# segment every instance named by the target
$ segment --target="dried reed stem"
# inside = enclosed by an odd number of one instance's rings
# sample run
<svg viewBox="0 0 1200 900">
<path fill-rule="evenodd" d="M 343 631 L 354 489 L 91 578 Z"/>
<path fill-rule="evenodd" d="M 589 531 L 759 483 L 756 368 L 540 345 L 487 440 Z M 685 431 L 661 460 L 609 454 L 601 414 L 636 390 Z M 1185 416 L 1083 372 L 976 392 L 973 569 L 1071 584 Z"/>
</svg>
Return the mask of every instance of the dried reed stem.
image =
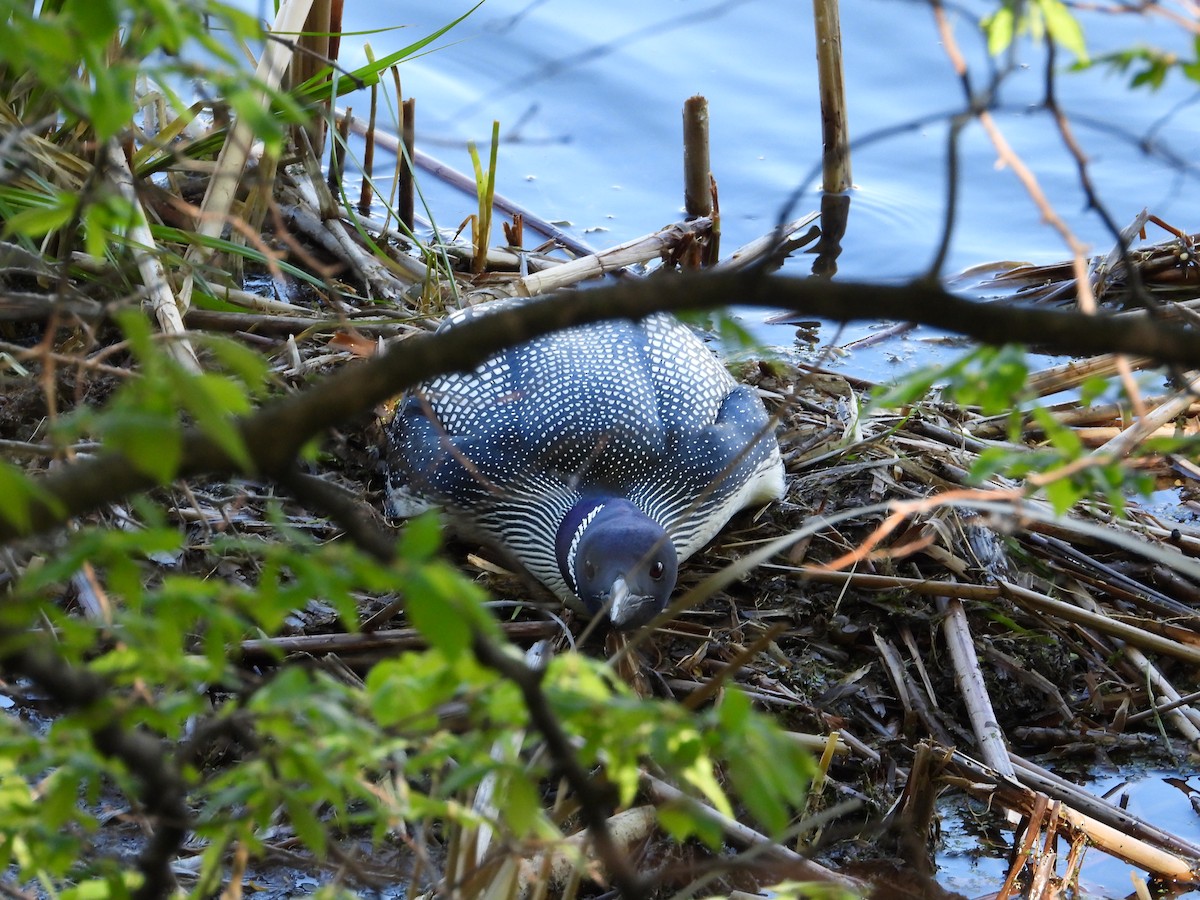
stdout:
<svg viewBox="0 0 1200 900">
<path fill-rule="evenodd" d="M 583 257 L 545 271 L 529 275 L 514 282 L 512 288 L 519 296 L 533 296 L 554 291 L 586 279 L 596 277 L 628 266 L 647 262 L 657 258 L 677 245 L 684 236 L 690 234 L 703 234 L 710 227 L 710 219 L 700 218 L 685 223 L 671 226 L 653 234 L 633 239 L 603 252 Z"/>
<path fill-rule="evenodd" d="M 149 297 L 149 303 L 162 332 L 170 338 L 167 344 L 168 353 L 187 371 L 198 373 L 201 369 L 196 353 L 185 335 L 181 306 L 172 291 L 143 207 L 137 195 L 133 175 L 122 147 L 114 140 L 109 143 L 109 176 L 115 188 L 128 203 L 134 218 L 128 230 L 128 241 Z"/>
<path fill-rule="evenodd" d="M 944 616 L 943 626 L 955 673 L 955 680 L 963 697 L 974 732 L 985 760 L 993 768 L 1011 778 L 1015 777 L 1002 731 L 998 723 L 979 663 L 963 604 L 959 597 L 941 598 L 938 605 Z"/>
<path fill-rule="evenodd" d="M 236 191 L 239 184 L 255 138 L 252 123 L 240 116 L 234 123 L 219 154 L 216 167 L 211 176 L 196 227 L 197 239 L 190 245 L 184 260 L 191 267 L 199 266 L 211 257 L 212 251 L 205 246 L 205 239 L 218 238 L 232 209 Z M 279 86 L 291 60 L 289 48 L 280 41 L 267 40 L 255 74 L 256 79 L 267 87 L 258 96 L 264 109 L 272 102 L 268 91 Z M 271 28 L 274 34 L 294 34 L 300 32 L 312 6 L 314 0 L 284 0 Z M 193 274 L 187 271 L 179 293 L 180 311 L 187 312 L 193 287 Z"/>
</svg>

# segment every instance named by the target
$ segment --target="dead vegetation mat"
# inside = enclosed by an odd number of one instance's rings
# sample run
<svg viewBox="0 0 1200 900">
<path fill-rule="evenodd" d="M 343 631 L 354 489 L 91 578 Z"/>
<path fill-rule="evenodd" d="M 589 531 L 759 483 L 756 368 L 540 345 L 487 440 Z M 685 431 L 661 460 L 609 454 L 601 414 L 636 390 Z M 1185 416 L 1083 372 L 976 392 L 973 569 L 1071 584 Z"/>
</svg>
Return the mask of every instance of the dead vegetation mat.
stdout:
<svg viewBox="0 0 1200 900">
<path fill-rule="evenodd" d="M 1198 469 L 1181 453 L 1144 453 L 1137 464 L 1163 488 L 1177 492 L 1173 518 L 1166 520 L 1130 501 L 1122 510 L 1093 495 L 1061 515 L 1017 481 L 971 474 L 985 452 L 1033 453 L 1045 439 L 1035 427 L 1013 442 L 1007 419 L 927 399 L 892 411 L 864 406 L 869 385 L 842 374 L 776 360 L 742 364 L 740 376 L 757 385 L 778 421 L 789 486 L 782 502 L 740 516 L 680 573 L 680 592 L 699 601 L 640 640 L 622 672 L 639 691 L 699 706 L 736 686 L 827 759 L 810 813 L 844 810 L 817 829 L 816 858 L 830 868 L 896 888 L 902 871 L 908 896 L 931 896 L 936 812 L 930 798 L 947 787 L 971 794 L 998 827 L 1015 811 L 1011 883 L 1031 884 L 1056 836 L 1064 838 L 1071 865 L 1092 844 L 1131 861 L 1167 883 L 1190 883 L 1200 872 L 1200 847 L 1153 829 L 1052 774 L 1047 767 L 1120 766 L 1133 759 L 1179 766 L 1199 752 L 1200 527 L 1191 520 Z M 0 400 L 0 436 L 9 457 L 36 471 L 52 464 L 45 424 L 75 407 L 101 403 L 127 373 L 125 355 L 109 352 L 118 335 L 99 319 L 56 318 L 50 334 L 39 317 L 0 324 L 9 366 Z M 230 482 L 195 480 L 155 492 L 158 504 L 187 537 L 180 554 L 152 561 L 157 568 L 254 583 L 254 566 L 212 549 L 216 533 L 279 539 L 275 508 L 288 525 L 322 542 L 341 538 L 338 528 L 268 484 L 244 479 Z M 416 333 L 437 320 L 417 316 L 401 301 L 348 311 L 344 298 L 334 327 L 325 311 L 298 306 L 291 326 L 277 311 L 194 319 L 243 337 L 271 357 L 281 391 L 378 351 L 378 334 Z M 360 631 L 345 633 L 334 610 L 317 601 L 293 613 L 282 632 L 237 647 L 249 674 L 280 665 L 317 665 L 358 677 L 375 661 L 421 645 L 396 596 L 362 596 Z M 545 638 L 565 648 L 586 626 L 480 547 L 452 541 L 446 551 L 493 593 L 510 637 L 524 646 Z M 383 528 L 381 454 L 385 408 L 333 433 L 307 471 L 344 487 Z M 1084 405 L 1071 398 L 1046 409 L 1095 452 L 1143 445 L 1150 431 L 1123 403 Z M 1044 397 L 1070 391 L 1091 375 L 1117 372 L 1119 361 L 1104 357 L 1034 373 L 1029 380 Z M 1145 399 L 1153 411 L 1174 404 L 1162 423 L 1173 435 L 1194 432 L 1199 405 L 1164 383 L 1164 396 Z M 80 578 L 63 600 L 84 616 L 103 616 L 104 593 Z M 582 645 L 587 654 L 611 654 L 625 639 L 597 633 Z M 641 843 L 644 862 L 692 852 L 653 840 Z M 131 507 L 111 507 L 92 518 L 120 529 L 137 516 Z M 276 861 L 290 879 L 303 868 L 280 841 Z M 491 274 L 486 296 L 517 275 Z M 1048 881 L 1062 888 L 1072 878 L 1070 867 Z M 756 837 L 730 833 L 730 844 L 753 844 Z"/>
</svg>

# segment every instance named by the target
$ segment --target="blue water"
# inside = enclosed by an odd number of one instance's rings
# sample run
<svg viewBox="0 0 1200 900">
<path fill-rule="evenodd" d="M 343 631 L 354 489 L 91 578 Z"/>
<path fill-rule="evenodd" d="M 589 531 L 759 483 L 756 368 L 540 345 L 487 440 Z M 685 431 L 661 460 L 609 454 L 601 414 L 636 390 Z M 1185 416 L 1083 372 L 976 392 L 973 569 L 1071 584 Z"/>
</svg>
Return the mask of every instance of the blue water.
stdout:
<svg viewBox="0 0 1200 900">
<path fill-rule="evenodd" d="M 420 144 L 467 171 L 466 139 L 486 142 L 494 118 L 519 137 L 501 146 L 498 189 L 547 218 L 568 220 L 602 246 L 644 233 L 681 214 L 680 109 L 684 98 L 699 92 L 710 100 L 713 170 L 720 184 L 726 239 L 735 245 L 764 233 L 820 158 L 812 21 L 802 5 L 789 15 L 770 0 L 712 3 L 616 0 L 605 4 L 491 0 L 442 41 L 442 48 L 400 66 L 406 94 L 417 98 Z M 842 12 L 851 136 L 863 142 L 882 130 L 919 122 L 927 123 L 855 151 L 851 226 L 841 270 L 852 277 L 902 278 L 927 264 L 943 213 L 946 113 L 962 108 L 963 98 L 925 6 L 896 0 L 858 0 Z M 1069 112 L 1113 122 L 1110 132 L 1075 126 L 1101 195 L 1122 225 L 1144 206 L 1183 224 L 1200 195 L 1196 151 L 1200 146 L 1200 120 L 1194 108 L 1175 114 L 1158 139 L 1193 161 L 1188 179 L 1129 143 L 1116 130 L 1138 136 L 1196 93 L 1176 75 L 1159 94 L 1125 92 L 1122 78 L 1096 72 L 1059 75 L 1059 97 Z M 1066 250 L 1008 171 L 996 171 L 994 150 L 976 124 L 966 130 L 961 155 L 963 195 L 950 269 L 1002 257 L 1047 262 L 1064 257 Z M 1083 238 L 1106 250 L 1110 242 L 1097 218 L 1084 209 L 1074 166 L 1045 115 L 1028 111 L 1042 94 L 1044 53 L 1023 43 L 1024 64 L 1005 83 L 997 120 L 1059 210 Z M 411 28 L 371 39 L 398 43 L 431 30 L 471 4 L 395 4 L 395 17 L 380 21 L 387 4 L 374 4 L 371 17 L 347 22 L 350 29 L 410 22 Z M 1139 37 L 1183 51 L 1188 43 L 1176 27 L 1126 16 L 1095 19 L 1088 32 L 1097 45 L 1119 46 Z M 980 40 L 969 17 L 952 13 L 957 38 L 980 86 L 989 74 Z M 799 205 L 805 211 L 817 202 L 811 189 Z M 357 61 L 347 47 L 343 62 Z"/>
<path fill-rule="evenodd" d="M 994 824 L 997 818 L 980 804 L 958 799 L 942 807 L 938 881 L 944 887 L 970 897 L 990 896 L 998 890 L 1008 873 L 1009 863 L 1005 856 L 1013 841 L 1011 830 L 1000 838 L 1002 844 L 993 844 L 990 851 L 981 851 L 996 835 L 984 837 L 982 823 Z M 1194 765 L 1177 771 L 1131 769 L 1126 772 L 1098 772 L 1087 786 L 1091 792 L 1107 798 L 1143 820 L 1195 842 L 1200 829 L 1199 816 L 1190 799 L 1200 791 Z M 1079 877 L 1080 896 L 1089 900 L 1120 900 L 1133 894 L 1133 877 L 1146 881 L 1145 872 L 1091 847 L 1085 854 Z M 1054 848 L 1058 858 L 1056 871 L 1061 876 L 1065 870 L 1070 847 L 1060 837 Z M 1173 895 L 1180 898 L 1200 897 L 1200 892 L 1193 890 Z"/>
</svg>

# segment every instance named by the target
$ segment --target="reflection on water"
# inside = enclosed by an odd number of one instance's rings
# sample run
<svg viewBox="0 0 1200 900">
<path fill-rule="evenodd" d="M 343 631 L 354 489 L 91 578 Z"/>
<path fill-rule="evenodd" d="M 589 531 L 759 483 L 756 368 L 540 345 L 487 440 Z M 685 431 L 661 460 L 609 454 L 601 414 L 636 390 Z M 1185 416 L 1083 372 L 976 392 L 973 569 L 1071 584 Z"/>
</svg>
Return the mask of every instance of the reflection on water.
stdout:
<svg viewBox="0 0 1200 900">
<path fill-rule="evenodd" d="M 710 102 L 714 164 L 731 245 L 756 237 L 784 212 L 779 205 L 809 176 L 820 155 L 811 22 L 801 7 L 788 16 L 771 0 L 744 0 L 699 6 L 693 2 L 579 4 L 522 0 L 489 0 L 433 52 L 401 66 L 406 93 L 419 99 L 419 140 L 449 142 L 440 155 L 466 169 L 465 140 L 486 138 L 494 118 L 509 136 L 501 155 L 500 189 L 546 217 L 571 219 L 580 231 L 605 226 L 614 243 L 649 231 L 681 210 L 680 110 L 685 97 L 702 92 Z M 857 186 L 843 274 L 866 278 L 903 278 L 927 264 L 942 222 L 946 117 L 964 102 L 928 11 L 920 4 L 883 0 L 859 0 L 842 11 L 852 136 L 862 145 L 853 158 Z M 1170 166 L 1141 152 L 1135 142 L 1194 93 L 1175 76 L 1159 94 L 1125 92 L 1122 78 L 1097 72 L 1059 76 L 1058 94 L 1067 111 L 1088 117 L 1076 130 L 1102 195 L 1120 222 L 1148 204 L 1165 217 L 1184 217 L 1200 195 L 1194 174 L 1181 182 Z M 950 266 L 951 270 L 998 257 L 1050 262 L 1066 253 L 1009 171 L 996 171 L 994 149 L 976 125 L 964 133 L 961 164 L 964 195 Z M 1074 166 L 1046 115 L 1031 111 L 1044 92 L 1043 53 L 1033 48 L 1004 84 L 997 120 L 1015 149 L 1031 165 L 1052 202 L 1085 239 L 1105 246 L 1109 241 L 1096 218 L 1083 209 Z M 472 4 L 410 4 L 349 5 L 350 29 L 410 23 L 403 40 L 433 28 Z M 1144 39 L 1184 49 L 1187 38 L 1170 25 L 1114 16 L 1088 18 L 1088 38 L 1101 49 Z M 1177 110 L 1153 135 L 1187 159 L 1200 142 L 1195 114 Z M 959 12 L 954 30 L 980 88 L 990 69 L 969 17 Z M 810 191 L 799 204 L 813 209 L 818 201 Z"/>
<path fill-rule="evenodd" d="M 1000 816 L 955 796 L 940 807 L 942 844 L 937 859 L 939 884 L 968 897 L 991 896 L 1006 877 L 1013 833 L 999 833 L 993 829 Z M 1200 835 L 1200 813 L 1193 798 L 1200 798 L 1200 774 L 1193 769 L 1115 771 L 1095 770 L 1086 786 L 1091 793 L 1103 796 L 1149 823 L 1193 841 Z M 1132 874 L 1145 880 L 1146 874 L 1092 847 L 1085 856 L 1079 880 L 1082 896 L 1090 900 L 1116 900 L 1133 895 Z M 1200 898 L 1200 888 L 1168 895 L 1181 898 Z M 1069 848 L 1060 841 L 1057 852 L 1064 861 Z"/>
</svg>

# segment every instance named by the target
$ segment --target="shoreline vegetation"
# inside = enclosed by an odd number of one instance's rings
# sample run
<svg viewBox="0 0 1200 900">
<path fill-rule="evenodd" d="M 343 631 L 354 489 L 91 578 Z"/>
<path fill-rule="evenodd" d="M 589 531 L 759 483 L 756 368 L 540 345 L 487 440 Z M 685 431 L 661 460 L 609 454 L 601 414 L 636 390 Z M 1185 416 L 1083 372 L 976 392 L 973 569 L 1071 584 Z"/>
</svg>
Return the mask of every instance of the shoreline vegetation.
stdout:
<svg viewBox="0 0 1200 900">
<path fill-rule="evenodd" d="M 319 896 L 742 896 L 774 885 L 778 895 L 948 896 L 936 883 L 938 796 L 961 791 L 1014 851 L 998 896 L 1050 897 L 1075 888 L 1085 851 L 1119 857 L 1165 886 L 1200 880 L 1200 845 L 1133 815 L 1050 770 L 1138 760 L 1179 767 L 1200 753 L 1200 526 L 1196 525 L 1200 275 L 1192 236 L 1146 212 L 1119 234 L 1111 254 L 1052 266 L 993 265 L 949 280 L 872 287 L 776 274 L 789 254 L 813 253 L 815 272 L 836 272 L 836 206 L 792 217 L 744 248 L 723 249 L 701 97 L 684 103 L 686 220 L 597 251 L 497 193 L 497 130 L 466 176 L 415 147 L 414 102 L 403 101 L 392 137 L 375 124 L 384 83 L 401 99 L 399 64 L 462 21 L 354 72 L 338 71 L 338 5 L 285 1 L 251 78 L 210 78 L 229 92 L 185 104 L 140 70 L 151 47 L 174 75 L 190 40 L 232 66 L 233 55 L 188 8 L 135 1 L 111 15 L 56 3 L 8 14 L 34 44 L 68 24 L 82 59 L 65 85 L 10 49 L 0 69 L 0 260 L 0 542 L 0 669 L 7 712 L 0 735 L 0 883 L 6 896 L 289 896 L 305 884 Z M 380 515 L 382 423 L 403 387 L 549 329 L 609 316 L 693 308 L 777 420 L 789 488 L 782 502 L 740 516 L 681 572 L 679 595 L 659 621 L 631 636 L 598 635 L 481 547 L 443 537 L 435 517 L 392 523 Z M 817 363 L 765 357 L 722 306 L 787 309 L 779 321 L 882 319 L 896 322 L 879 341 L 922 323 L 986 342 L 950 366 L 881 386 Z M 421 203 L 424 177 L 477 194 L 480 211 L 451 235 Z M 446 309 L 503 296 L 551 297 L 439 337 L 429 333 Z M 1035 372 L 1016 342 L 1085 356 Z M 216 6 L 228 40 L 253 43 L 257 24 Z M 362 178 L 378 148 L 398 161 L 387 187 Z M 333 106 L 342 91 L 372 87 L 369 117 Z M 1166 364 L 1166 390 L 1146 396 L 1132 374 Z M 828 177 L 849 183 L 843 116 Z M 1133 496 L 1168 491 L 1177 515 L 1167 520 Z"/>
</svg>

